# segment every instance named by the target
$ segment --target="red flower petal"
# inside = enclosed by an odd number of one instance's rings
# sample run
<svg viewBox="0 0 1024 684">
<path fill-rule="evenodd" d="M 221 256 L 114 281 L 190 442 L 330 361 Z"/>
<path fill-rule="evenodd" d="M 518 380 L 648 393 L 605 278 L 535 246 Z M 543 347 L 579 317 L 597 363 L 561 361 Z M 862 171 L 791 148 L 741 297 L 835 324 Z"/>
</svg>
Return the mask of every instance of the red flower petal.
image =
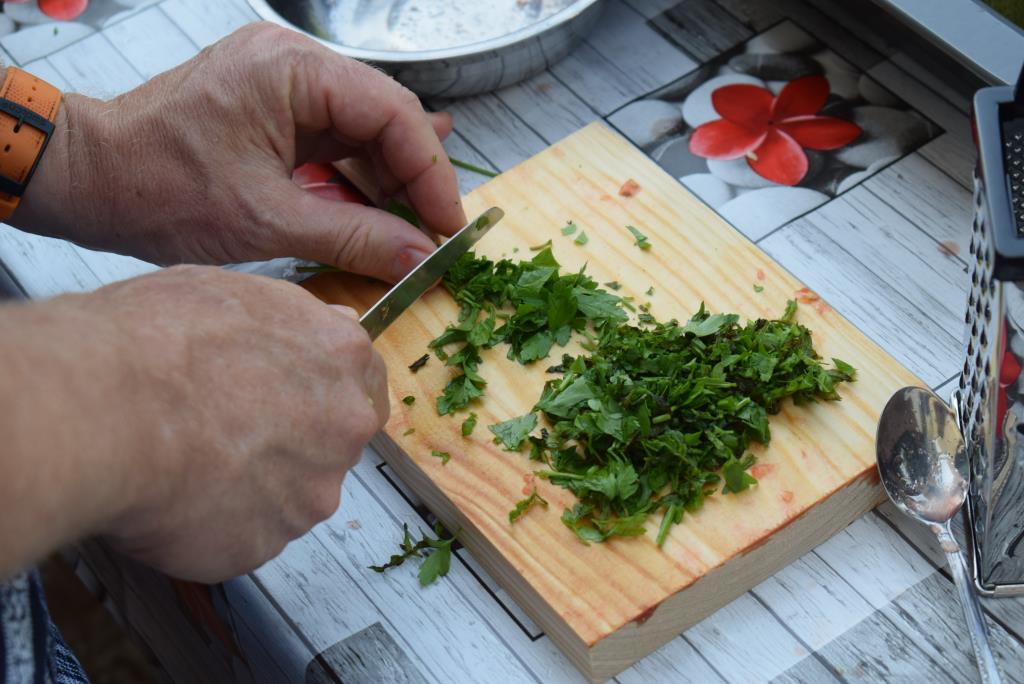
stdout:
<svg viewBox="0 0 1024 684">
<path fill-rule="evenodd" d="M 45 14 L 57 20 L 66 21 L 74 19 L 84 12 L 88 4 L 88 0 L 38 0 L 38 8 Z"/>
<path fill-rule="evenodd" d="M 826 78 L 819 75 L 802 77 L 789 82 L 783 88 L 776 99 L 772 108 L 771 117 L 773 121 L 778 122 L 788 118 L 799 116 L 807 116 L 816 114 L 826 102 L 831 89 Z"/>
<path fill-rule="evenodd" d="M 772 105 L 775 99 L 772 93 L 764 88 L 748 84 L 736 84 L 720 87 L 713 91 L 711 97 L 714 109 L 725 119 L 744 127 L 762 132 L 767 126 L 770 118 Z"/>
<path fill-rule="evenodd" d="M 759 175 L 778 184 L 793 186 L 800 182 L 808 170 L 808 160 L 800 145 L 787 134 L 772 128 L 768 133 L 763 142 L 748 158 L 748 164 Z"/>
<path fill-rule="evenodd" d="M 803 147 L 818 150 L 832 150 L 846 145 L 858 137 L 862 131 L 860 127 L 853 123 L 845 120 L 833 117 L 808 116 L 791 118 L 776 124 L 778 128 L 791 136 Z"/>
<path fill-rule="evenodd" d="M 694 154 L 706 158 L 724 160 L 739 158 L 757 147 L 764 139 L 765 131 L 754 131 L 723 119 L 699 125 L 692 135 L 689 142 L 689 150 Z"/>
</svg>

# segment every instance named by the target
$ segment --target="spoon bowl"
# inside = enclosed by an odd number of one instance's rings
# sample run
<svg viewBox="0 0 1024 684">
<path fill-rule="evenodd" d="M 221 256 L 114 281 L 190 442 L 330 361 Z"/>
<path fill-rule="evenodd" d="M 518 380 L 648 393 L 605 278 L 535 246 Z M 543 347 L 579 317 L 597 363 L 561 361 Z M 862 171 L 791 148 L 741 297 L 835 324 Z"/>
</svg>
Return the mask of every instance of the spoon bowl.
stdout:
<svg viewBox="0 0 1024 684">
<path fill-rule="evenodd" d="M 876 453 L 880 479 L 889 497 L 897 507 L 926 524 L 941 524 L 951 519 L 962 508 L 968 489 L 968 470 L 966 449 L 952 410 L 934 393 L 918 387 L 905 387 L 895 393 L 884 408 L 876 437 Z"/>
</svg>

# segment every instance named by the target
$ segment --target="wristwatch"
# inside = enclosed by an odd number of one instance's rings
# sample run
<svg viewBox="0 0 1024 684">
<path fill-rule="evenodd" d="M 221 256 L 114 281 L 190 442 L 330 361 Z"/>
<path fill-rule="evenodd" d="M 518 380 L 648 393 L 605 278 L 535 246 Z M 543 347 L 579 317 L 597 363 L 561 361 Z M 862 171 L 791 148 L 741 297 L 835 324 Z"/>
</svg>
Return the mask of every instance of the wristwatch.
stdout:
<svg viewBox="0 0 1024 684">
<path fill-rule="evenodd" d="M 6 221 L 14 212 L 45 150 L 53 131 L 61 100 L 60 90 L 35 76 L 15 67 L 8 67 L 0 91 L 0 221 Z"/>
</svg>

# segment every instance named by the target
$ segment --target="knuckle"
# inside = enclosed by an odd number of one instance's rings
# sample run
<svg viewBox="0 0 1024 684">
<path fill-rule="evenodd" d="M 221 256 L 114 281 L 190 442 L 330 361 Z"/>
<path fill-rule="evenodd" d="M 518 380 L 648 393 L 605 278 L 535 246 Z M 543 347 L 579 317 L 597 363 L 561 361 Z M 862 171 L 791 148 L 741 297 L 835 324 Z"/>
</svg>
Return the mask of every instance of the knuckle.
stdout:
<svg viewBox="0 0 1024 684">
<path fill-rule="evenodd" d="M 356 265 L 365 263 L 370 257 L 371 229 L 358 218 L 351 217 L 341 227 L 336 236 L 332 252 L 334 256 L 334 263 L 339 264 L 344 268 L 351 268 Z"/>
<path fill-rule="evenodd" d="M 400 104 L 405 107 L 410 108 L 416 111 L 422 111 L 422 104 L 420 99 L 417 95 L 407 88 L 395 82 L 398 89 L 397 97 Z"/>
<path fill-rule="evenodd" d="M 375 407 L 371 405 L 369 398 L 365 393 L 359 392 L 360 402 L 351 412 L 344 438 L 351 442 L 361 450 L 373 437 L 379 431 L 380 425 L 379 415 Z"/>
<path fill-rule="evenodd" d="M 313 494 L 310 500 L 310 511 L 311 519 L 310 526 L 325 520 L 333 515 L 339 506 L 341 489 L 340 484 L 332 478 L 329 484 L 320 487 Z"/>
</svg>

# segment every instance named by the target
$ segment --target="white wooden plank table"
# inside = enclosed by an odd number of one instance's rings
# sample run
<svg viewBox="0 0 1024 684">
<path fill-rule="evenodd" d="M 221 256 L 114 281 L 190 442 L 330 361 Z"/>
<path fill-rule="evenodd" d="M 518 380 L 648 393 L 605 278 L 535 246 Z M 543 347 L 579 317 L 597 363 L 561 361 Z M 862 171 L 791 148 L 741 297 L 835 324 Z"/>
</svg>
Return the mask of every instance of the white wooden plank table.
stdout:
<svg viewBox="0 0 1024 684">
<path fill-rule="evenodd" d="M 969 230 L 972 151 L 966 114 L 969 95 L 943 83 L 873 31 L 865 17 L 835 17 L 800 0 L 611 0 L 601 24 L 568 59 L 518 85 L 478 97 L 426 104 L 454 112 L 457 128 L 447 143 L 450 154 L 488 169 L 505 170 L 585 124 L 603 118 L 614 121 L 623 107 L 683 78 L 712 56 L 789 19 L 936 123 L 938 134 L 819 206 L 769 231 L 748 232 L 760 246 L 944 396 L 961 365 L 960 312 L 966 290 L 965 261 Z M 450 575 L 425 590 L 418 587 L 412 567 L 377 576 L 365 567 L 390 555 L 403 523 L 425 527 L 425 508 L 376 454 L 369 450 L 347 479 L 338 512 L 253 574 L 207 589 L 184 588 L 91 544 L 85 546 L 78 568 L 174 678 L 184 681 L 326 682 L 401 681 L 576 682 L 582 678 L 544 634 L 462 548 L 457 550 Z M 976 678 L 955 595 L 942 558 L 928 532 L 884 505 L 617 677 L 618 682 L 685 682 L 970 681 Z M 2 56 L 65 88 L 105 97 L 128 90 L 254 18 L 244 1 L 162 0 L 114 16 L 95 26 L 31 27 L 1 38 Z M 18 232 L 6 226 L 0 228 L 0 263 L 27 298 L 87 290 L 152 269 L 148 264 Z M 1024 600 L 985 601 L 995 647 L 1010 681 L 1024 681 Z M 481 176 L 459 170 L 459 185 L 465 193 L 484 181 Z"/>
</svg>

